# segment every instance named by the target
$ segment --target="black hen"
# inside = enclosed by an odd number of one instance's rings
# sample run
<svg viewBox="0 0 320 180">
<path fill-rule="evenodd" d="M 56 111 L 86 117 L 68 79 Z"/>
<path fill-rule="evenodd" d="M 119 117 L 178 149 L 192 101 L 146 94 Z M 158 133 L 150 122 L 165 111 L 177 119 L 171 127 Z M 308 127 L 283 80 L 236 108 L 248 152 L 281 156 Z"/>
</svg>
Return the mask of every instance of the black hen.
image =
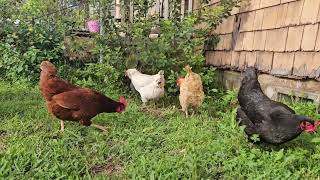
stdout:
<svg viewBox="0 0 320 180">
<path fill-rule="evenodd" d="M 245 132 L 249 137 L 254 134 L 258 134 L 261 141 L 272 144 L 281 144 L 291 140 L 295 138 L 300 135 L 304 131 L 309 132 L 313 132 L 317 129 L 318 122 L 315 122 L 311 119 L 305 116 L 298 115 L 290 108 L 286 105 L 279 102 L 274 101 L 268 98 L 262 91 L 260 85 L 258 81 L 256 69 L 252 67 L 248 67 L 244 74 L 244 77 L 242 81 L 240 90 L 238 96 L 238 100 L 241 106 L 237 110 L 237 120 L 241 126 L 245 124 Z"/>
</svg>

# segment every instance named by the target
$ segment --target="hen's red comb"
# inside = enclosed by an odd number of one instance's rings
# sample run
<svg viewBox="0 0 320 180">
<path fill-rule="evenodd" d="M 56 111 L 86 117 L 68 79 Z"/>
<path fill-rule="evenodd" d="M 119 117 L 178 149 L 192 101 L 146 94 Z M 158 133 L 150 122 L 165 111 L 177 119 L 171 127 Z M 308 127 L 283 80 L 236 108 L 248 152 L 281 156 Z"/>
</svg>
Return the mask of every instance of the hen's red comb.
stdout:
<svg viewBox="0 0 320 180">
<path fill-rule="evenodd" d="M 127 105 L 127 103 L 125 99 L 121 96 L 120 97 L 120 101 L 119 99 L 120 103 L 124 104 L 124 107 L 128 106 Z"/>
<path fill-rule="evenodd" d="M 315 132 L 316 131 L 319 124 L 319 122 L 317 121 L 315 121 L 313 126 L 311 123 L 307 122 L 306 121 L 306 125 L 304 127 L 305 131 L 308 132 Z"/>
<path fill-rule="evenodd" d="M 179 86 L 180 87 L 184 79 L 185 78 L 179 77 L 178 78 L 176 81 L 178 87 Z"/>
</svg>

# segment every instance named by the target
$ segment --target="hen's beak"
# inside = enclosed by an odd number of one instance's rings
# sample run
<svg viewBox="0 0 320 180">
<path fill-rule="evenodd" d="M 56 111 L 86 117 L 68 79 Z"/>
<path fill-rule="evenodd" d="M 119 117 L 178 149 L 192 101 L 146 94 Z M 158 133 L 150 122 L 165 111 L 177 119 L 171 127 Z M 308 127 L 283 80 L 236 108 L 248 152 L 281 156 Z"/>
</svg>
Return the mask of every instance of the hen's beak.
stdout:
<svg viewBox="0 0 320 180">
<path fill-rule="evenodd" d="M 160 87 L 161 85 L 161 88 L 164 88 L 165 84 L 163 83 L 161 83 Z"/>
</svg>

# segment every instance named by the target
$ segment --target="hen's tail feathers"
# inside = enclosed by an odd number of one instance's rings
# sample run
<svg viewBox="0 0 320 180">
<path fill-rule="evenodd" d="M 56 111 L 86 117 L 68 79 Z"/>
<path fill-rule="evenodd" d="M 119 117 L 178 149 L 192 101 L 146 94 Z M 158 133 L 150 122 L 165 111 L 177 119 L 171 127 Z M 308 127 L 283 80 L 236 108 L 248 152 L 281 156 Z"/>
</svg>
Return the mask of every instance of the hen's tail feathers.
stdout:
<svg viewBox="0 0 320 180">
<path fill-rule="evenodd" d="M 47 61 L 43 61 L 40 65 L 40 69 L 43 71 L 45 71 L 52 74 L 56 74 L 57 71 L 56 68 L 51 62 Z"/>
<path fill-rule="evenodd" d="M 165 71 L 161 70 L 157 73 L 160 75 L 164 75 L 164 72 Z"/>
<path fill-rule="evenodd" d="M 191 67 L 188 65 L 185 67 L 187 74 L 193 73 L 192 72 Z"/>
</svg>

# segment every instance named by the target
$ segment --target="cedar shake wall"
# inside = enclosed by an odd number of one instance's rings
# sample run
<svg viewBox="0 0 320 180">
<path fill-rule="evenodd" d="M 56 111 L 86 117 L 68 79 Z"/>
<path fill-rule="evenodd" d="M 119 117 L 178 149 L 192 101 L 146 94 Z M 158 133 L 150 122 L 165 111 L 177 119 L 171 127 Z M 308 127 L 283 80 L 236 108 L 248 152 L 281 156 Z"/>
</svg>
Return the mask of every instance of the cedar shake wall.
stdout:
<svg viewBox="0 0 320 180">
<path fill-rule="evenodd" d="M 319 28 L 320 16 L 320 0 L 249 0 L 242 3 L 240 8 L 236 8 L 232 11 L 232 15 L 225 19 L 223 21 L 215 31 L 220 35 L 220 41 L 215 49 L 208 50 L 206 54 L 207 65 L 208 64 L 224 69 L 229 69 L 237 71 L 241 71 L 248 66 L 255 66 L 262 71 L 273 75 L 293 78 L 297 79 L 310 78 L 320 81 L 320 32 Z M 212 0 L 210 6 L 214 6 L 219 2 L 216 0 Z"/>
</svg>

